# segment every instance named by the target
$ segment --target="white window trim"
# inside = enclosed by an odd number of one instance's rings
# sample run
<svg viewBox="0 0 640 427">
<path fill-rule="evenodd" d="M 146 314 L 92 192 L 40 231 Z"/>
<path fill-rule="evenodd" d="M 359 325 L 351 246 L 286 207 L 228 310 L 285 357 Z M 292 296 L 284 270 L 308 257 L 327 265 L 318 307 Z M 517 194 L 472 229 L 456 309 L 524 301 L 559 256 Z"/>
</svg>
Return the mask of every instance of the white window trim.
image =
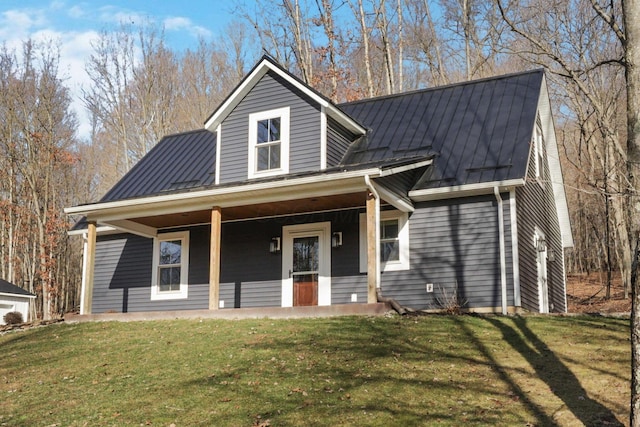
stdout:
<svg viewBox="0 0 640 427">
<path fill-rule="evenodd" d="M 289 173 L 289 150 L 290 128 L 290 107 L 281 108 L 249 114 L 248 149 L 248 178 L 252 178 L 265 177 Z M 256 157 L 257 133 L 257 123 L 262 120 L 272 119 L 280 117 L 280 151 L 280 168 L 261 171 L 257 171 Z"/>
<path fill-rule="evenodd" d="M 380 211 L 380 221 L 397 219 L 399 228 L 398 236 L 399 242 L 399 260 L 395 261 L 381 262 L 381 272 L 410 270 L 410 255 L 409 226 L 408 213 L 396 210 Z M 359 247 L 360 273 L 367 273 L 367 228 L 366 213 L 361 213 L 359 219 L 360 224 L 359 235 L 360 244 Z"/>
<path fill-rule="evenodd" d="M 189 258 L 189 231 L 182 231 L 180 232 L 162 233 L 154 238 L 153 251 L 153 262 L 151 296 L 151 300 L 163 300 L 184 299 L 188 298 L 188 280 Z M 181 240 L 181 266 L 180 291 L 160 292 L 158 284 L 159 277 L 158 276 L 160 244 L 163 241 L 167 241 L 171 240 Z"/>
</svg>

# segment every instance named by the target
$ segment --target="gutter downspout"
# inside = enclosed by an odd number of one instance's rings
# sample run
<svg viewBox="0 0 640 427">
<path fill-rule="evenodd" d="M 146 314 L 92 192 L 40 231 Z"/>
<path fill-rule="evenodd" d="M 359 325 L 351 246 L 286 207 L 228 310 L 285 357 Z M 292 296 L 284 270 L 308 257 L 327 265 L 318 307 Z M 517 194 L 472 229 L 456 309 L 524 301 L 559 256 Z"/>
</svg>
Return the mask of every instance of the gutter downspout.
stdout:
<svg viewBox="0 0 640 427">
<path fill-rule="evenodd" d="M 504 224 L 503 201 L 500 194 L 499 188 L 497 185 L 494 190 L 498 206 L 498 214 L 499 236 L 500 259 L 501 279 L 501 300 L 502 314 L 507 316 L 507 294 L 506 271 L 505 237 Z"/>
<path fill-rule="evenodd" d="M 381 280 L 380 257 L 380 197 L 369 175 L 365 175 L 365 183 L 369 190 L 375 198 L 375 225 L 376 229 L 375 231 L 376 263 L 375 261 L 376 269 L 376 295 L 377 301 L 390 304 L 393 309 L 401 315 L 406 314 L 406 309 L 400 305 L 397 301 L 392 298 L 386 297 L 383 296 L 381 290 Z"/>
</svg>

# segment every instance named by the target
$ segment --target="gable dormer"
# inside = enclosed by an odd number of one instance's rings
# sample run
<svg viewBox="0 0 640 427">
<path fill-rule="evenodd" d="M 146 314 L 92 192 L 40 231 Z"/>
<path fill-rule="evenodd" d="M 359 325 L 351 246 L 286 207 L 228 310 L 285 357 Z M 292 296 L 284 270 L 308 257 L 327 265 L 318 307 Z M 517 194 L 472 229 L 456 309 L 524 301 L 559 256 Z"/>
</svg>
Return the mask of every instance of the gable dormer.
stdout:
<svg viewBox="0 0 640 427">
<path fill-rule="evenodd" d="M 267 57 L 263 58 L 205 123 L 205 128 L 217 134 L 216 171 L 215 184 L 221 184 L 305 172 L 319 171 L 334 165 L 344 142 L 354 139 L 367 133 L 363 127 L 344 113 L 323 96 L 289 73 Z"/>
</svg>

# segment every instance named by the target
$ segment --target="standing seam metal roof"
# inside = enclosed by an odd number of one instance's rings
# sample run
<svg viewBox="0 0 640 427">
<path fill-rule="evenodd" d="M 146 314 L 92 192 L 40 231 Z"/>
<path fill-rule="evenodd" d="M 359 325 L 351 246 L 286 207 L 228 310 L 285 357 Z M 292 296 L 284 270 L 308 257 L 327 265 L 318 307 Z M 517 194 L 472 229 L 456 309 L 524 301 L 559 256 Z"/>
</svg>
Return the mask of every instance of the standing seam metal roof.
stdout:
<svg viewBox="0 0 640 427">
<path fill-rule="evenodd" d="M 203 129 L 195 131 L 166 136 L 139 161 L 100 201 L 106 202 L 160 193 L 167 191 L 177 190 L 212 185 L 215 179 L 216 134 Z"/>
<path fill-rule="evenodd" d="M 525 177 L 531 138 L 535 123 L 539 95 L 543 77 L 542 69 L 527 72 L 491 78 L 384 97 L 347 103 L 338 106 L 369 129 L 366 145 L 358 150 L 352 150 L 342 162 L 346 164 L 396 158 L 406 156 L 435 155 L 433 164 L 420 188 L 431 188 L 515 179 Z"/>
<path fill-rule="evenodd" d="M 341 162 L 342 167 L 351 168 L 364 164 L 380 164 L 397 160 L 433 157 L 433 163 L 414 189 L 441 187 L 524 178 L 543 76 L 543 70 L 525 72 L 342 104 L 337 106 L 368 129 L 367 136 L 354 141 Z M 105 202 L 213 186 L 215 182 L 216 135 L 205 129 L 166 136 L 123 177 L 100 201 Z"/>
</svg>

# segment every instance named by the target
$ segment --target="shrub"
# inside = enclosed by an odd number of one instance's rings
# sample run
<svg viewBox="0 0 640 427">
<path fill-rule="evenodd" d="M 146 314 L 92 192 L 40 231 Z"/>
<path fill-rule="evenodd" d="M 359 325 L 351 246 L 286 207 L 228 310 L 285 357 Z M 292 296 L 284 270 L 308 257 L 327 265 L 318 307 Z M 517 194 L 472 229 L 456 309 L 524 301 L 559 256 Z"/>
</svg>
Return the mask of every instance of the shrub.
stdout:
<svg viewBox="0 0 640 427">
<path fill-rule="evenodd" d="M 4 315 L 3 319 L 5 323 L 9 325 L 18 324 L 24 323 L 22 314 L 21 312 L 13 311 L 14 312 L 9 312 Z"/>
<path fill-rule="evenodd" d="M 457 315 L 462 314 L 463 308 L 467 303 L 466 299 L 462 299 L 458 296 L 457 289 L 457 283 L 455 288 L 448 292 L 447 293 L 447 289 L 443 287 L 439 287 L 440 295 L 435 295 L 435 299 L 437 306 L 447 314 L 453 315 Z"/>
</svg>

